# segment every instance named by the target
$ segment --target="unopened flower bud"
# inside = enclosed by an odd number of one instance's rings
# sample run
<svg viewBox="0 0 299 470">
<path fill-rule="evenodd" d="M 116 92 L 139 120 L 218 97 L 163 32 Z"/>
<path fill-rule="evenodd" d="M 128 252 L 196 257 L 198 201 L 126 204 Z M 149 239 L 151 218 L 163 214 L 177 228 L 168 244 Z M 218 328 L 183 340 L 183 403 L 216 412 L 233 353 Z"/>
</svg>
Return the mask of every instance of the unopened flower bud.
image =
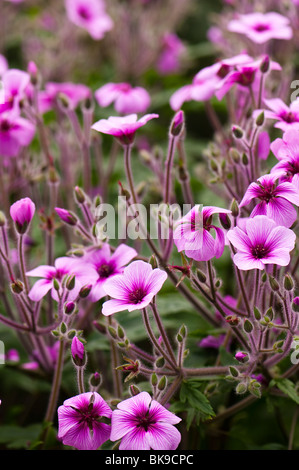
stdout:
<svg viewBox="0 0 299 470">
<path fill-rule="evenodd" d="M 253 330 L 253 326 L 251 322 L 247 319 L 246 319 L 244 323 L 244 329 L 246 333 L 251 333 Z"/>
<path fill-rule="evenodd" d="M 240 351 L 235 354 L 235 359 L 240 362 L 246 362 L 247 359 L 248 361 L 248 353 L 241 351 Z"/>
<path fill-rule="evenodd" d="M 239 207 L 238 203 L 234 198 L 233 201 L 232 201 L 230 209 L 233 217 L 235 218 L 238 217 L 239 213 Z"/>
<path fill-rule="evenodd" d="M 74 193 L 76 200 L 79 204 L 83 204 L 85 202 L 86 198 L 86 196 L 83 190 L 78 186 L 76 186 L 74 190 Z"/>
<path fill-rule="evenodd" d="M 226 213 L 219 213 L 219 219 L 222 226 L 225 230 L 229 230 L 231 227 L 231 221 L 228 214 Z"/>
<path fill-rule="evenodd" d="M 295 312 L 299 312 L 299 297 L 295 297 L 293 300 L 292 305 L 292 310 Z"/>
<path fill-rule="evenodd" d="M 6 219 L 5 215 L 1 210 L 0 213 L 0 227 L 4 227 L 6 223 Z"/>
<path fill-rule="evenodd" d="M 165 388 L 167 384 L 167 380 L 165 376 L 163 376 L 160 380 L 157 386 L 157 387 L 159 391 L 163 391 Z"/>
<path fill-rule="evenodd" d="M 64 308 L 64 312 L 69 315 L 71 314 L 75 311 L 76 305 L 73 301 L 69 301 L 65 303 Z"/>
<path fill-rule="evenodd" d="M 72 341 L 71 347 L 71 351 L 74 363 L 78 366 L 81 367 L 85 364 L 85 351 L 83 343 L 75 336 Z"/>
<path fill-rule="evenodd" d="M 242 139 L 244 134 L 244 131 L 238 126 L 234 125 L 233 127 L 232 125 L 232 132 L 235 138 L 240 139 Z"/>
<path fill-rule="evenodd" d="M 225 321 L 232 326 L 236 326 L 238 325 L 240 320 L 239 319 L 238 317 L 233 315 L 230 315 L 225 318 Z"/>
<path fill-rule="evenodd" d="M 196 272 L 198 280 L 202 283 L 205 283 L 207 278 L 206 277 L 205 273 L 199 269 L 197 269 Z"/>
<path fill-rule="evenodd" d="M 273 291 L 278 291 L 279 289 L 279 284 L 276 279 L 272 276 L 269 275 L 269 280 L 270 286 Z"/>
<path fill-rule="evenodd" d="M 184 129 L 184 115 L 183 111 L 179 110 L 175 115 L 172 121 L 170 128 L 170 134 L 174 137 L 179 137 L 182 133 Z"/>
<path fill-rule="evenodd" d="M 131 384 L 133 385 L 130 385 L 129 389 L 131 396 L 135 396 L 139 394 L 140 393 L 140 389 L 135 385 Z"/>
<path fill-rule="evenodd" d="M 74 289 L 75 285 L 76 278 L 74 274 L 73 275 L 69 275 L 66 280 L 66 284 L 65 285 L 67 289 L 68 290 L 70 291 Z"/>
<path fill-rule="evenodd" d="M 242 394 L 246 393 L 247 389 L 247 385 L 245 383 L 241 382 L 237 385 L 236 389 L 236 393 L 241 395 Z"/>
<path fill-rule="evenodd" d="M 24 286 L 22 282 L 18 280 L 17 280 L 12 283 L 11 284 L 11 289 L 14 294 L 19 294 L 24 291 Z"/>
<path fill-rule="evenodd" d="M 92 285 L 86 285 L 81 288 L 79 292 L 79 296 L 82 298 L 86 298 L 89 294 L 92 288 Z"/>
<path fill-rule="evenodd" d="M 55 210 L 60 219 L 67 224 L 73 226 L 77 225 L 78 221 L 77 217 L 71 212 L 65 209 L 56 207 Z"/>
<path fill-rule="evenodd" d="M 294 282 L 292 278 L 289 274 L 286 274 L 284 278 L 284 287 L 287 291 L 291 291 L 294 287 Z"/>
<path fill-rule="evenodd" d="M 229 152 L 229 154 L 233 161 L 238 164 L 240 161 L 240 155 L 237 149 L 233 148 L 231 148 Z"/>
<path fill-rule="evenodd" d="M 262 73 L 267 73 L 269 69 L 270 65 L 270 59 L 268 55 L 265 55 L 260 65 L 260 69 Z"/>
<path fill-rule="evenodd" d="M 101 384 L 102 381 L 101 374 L 100 374 L 97 372 L 96 372 L 90 376 L 89 382 L 91 387 L 98 388 Z"/>
<path fill-rule="evenodd" d="M 255 124 L 260 127 L 261 126 L 264 124 L 265 116 L 264 111 L 262 111 L 257 117 L 255 121 Z"/>
</svg>

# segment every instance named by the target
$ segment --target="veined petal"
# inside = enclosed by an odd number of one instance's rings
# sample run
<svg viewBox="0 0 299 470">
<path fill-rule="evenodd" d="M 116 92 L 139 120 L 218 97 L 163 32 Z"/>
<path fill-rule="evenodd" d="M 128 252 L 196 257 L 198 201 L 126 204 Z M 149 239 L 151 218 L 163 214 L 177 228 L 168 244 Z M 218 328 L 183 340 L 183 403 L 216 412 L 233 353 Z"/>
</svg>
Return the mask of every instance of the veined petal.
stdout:
<svg viewBox="0 0 299 470">
<path fill-rule="evenodd" d="M 28 295 L 31 300 L 37 302 L 41 300 L 49 291 L 52 287 L 52 281 L 45 279 L 41 279 L 37 281 L 36 281 L 32 288 L 31 289 Z"/>
<path fill-rule="evenodd" d="M 267 216 L 275 221 L 277 225 L 281 225 L 286 227 L 290 227 L 295 221 L 297 217 L 297 211 L 289 201 L 282 198 L 272 198 L 267 206 Z"/>
<path fill-rule="evenodd" d="M 171 424 L 158 422 L 151 428 L 147 431 L 146 436 L 148 442 L 150 446 L 153 450 L 176 450 L 181 440 L 181 435 L 179 431 L 173 426 Z"/>
</svg>

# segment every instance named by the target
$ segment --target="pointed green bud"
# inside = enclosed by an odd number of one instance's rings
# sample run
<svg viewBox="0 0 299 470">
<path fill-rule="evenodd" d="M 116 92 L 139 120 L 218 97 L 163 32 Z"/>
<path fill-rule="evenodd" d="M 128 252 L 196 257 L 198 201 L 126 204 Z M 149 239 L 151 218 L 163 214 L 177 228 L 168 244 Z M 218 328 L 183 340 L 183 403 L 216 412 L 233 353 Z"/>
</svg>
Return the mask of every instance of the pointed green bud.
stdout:
<svg viewBox="0 0 299 470">
<path fill-rule="evenodd" d="M 244 323 L 244 329 L 246 333 L 251 333 L 253 330 L 253 326 L 251 322 L 247 319 L 246 319 Z"/>
</svg>

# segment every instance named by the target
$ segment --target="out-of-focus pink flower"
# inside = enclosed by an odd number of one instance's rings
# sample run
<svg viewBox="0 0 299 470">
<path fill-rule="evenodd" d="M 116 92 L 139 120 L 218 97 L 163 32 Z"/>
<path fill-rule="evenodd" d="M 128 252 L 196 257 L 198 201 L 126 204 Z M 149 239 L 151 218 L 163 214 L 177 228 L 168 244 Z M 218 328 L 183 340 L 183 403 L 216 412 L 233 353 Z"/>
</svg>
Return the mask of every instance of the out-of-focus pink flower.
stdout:
<svg viewBox="0 0 299 470">
<path fill-rule="evenodd" d="M 227 29 L 232 32 L 238 33 L 244 35 L 256 44 L 262 44 L 267 42 L 272 39 L 277 39 L 290 40 L 293 36 L 293 31 L 290 25 L 290 20 L 287 18 L 275 12 L 262 13 L 257 12 L 253 13 L 240 15 L 235 19 L 231 20 L 228 24 Z"/>
<path fill-rule="evenodd" d="M 250 184 L 242 200 L 239 205 L 240 208 L 246 206 L 254 199 L 259 199 L 260 201 L 254 208 L 251 213 L 250 217 L 254 217 L 257 215 L 266 215 L 280 225 L 290 228 L 297 218 L 297 212 L 293 205 L 299 206 L 299 193 L 294 185 L 289 182 L 279 182 L 279 173 L 271 173 L 273 174 L 262 175 L 257 181 Z"/>
<path fill-rule="evenodd" d="M 238 351 L 235 355 L 236 360 L 240 362 L 244 362 L 245 359 L 248 358 L 248 353 L 242 351 Z"/>
<path fill-rule="evenodd" d="M 157 69 L 161 75 L 167 75 L 179 71 L 181 58 L 185 50 L 185 47 L 183 43 L 177 35 L 173 33 L 168 33 L 163 36 L 162 40 L 162 44 L 161 53 L 157 65 Z"/>
<path fill-rule="evenodd" d="M 236 64 L 233 70 L 232 70 L 227 74 L 224 77 L 217 85 L 215 95 L 220 101 L 227 93 L 235 84 L 244 89 L 251 87 L 254 91 L 254 89 L 259 86 L 260 80 L 261 72 L 260 68 L 264 61 L 266 57 L 262 57 L 256 60 L 251 60 L 242 64 Z M 280 71 L 281 67 L 278 63 L 274 61 L 269 61 L 269 71 Z"/>
<path fill-rule="evenodd" d="M 160 117 L 156 114 L 149 114 L 145 115 L 138 120 L 137 114 L 133 114 L 122 117 L 110 117 L 107 119 L 102 119 L 97 122 L 93 124 L 92 129 L 102 133 L 111 135 L 117 138 L 124 145 L 129 145 L 133 143 L 134 138 L 135 134 L 138 129 L 146 124 L 151 119 Z"/>
<path fill-rule="evenodd" d="M 217 349 L 222 345 L 225 338 L 225 337 L 224 333 L 223 335 L 215 336 L 209 335 L 201 340 L 198 345 L 202 348 L 206 348 Z"/>
<path fill-rule="evenodd" d="M 144 113 L 150 105 L 151 100 L 147 91 L 141 87 L 133 87 L 127 83 L 108 83 L 95 91 L 95 97 L 98 103 L 102 107 L 106 107 L 114 103 L 114 107 L 117 112 L 121 114 Z"/>
<path fill-rule="evenodd" d="M 20 361 L 20 357 L 19 352 L 15 349 L 11 349 L 7 351 L 5 355 L 5 360 L 9 362 L 18 362 Z"/>
<path fill-rule="evenodd" d="M 26 232 L 35 212 L 35 205 L 30 198 L 26 197 L 17 201 L 11 205 L 10 210 L 10 214 L 15 224 L 18 233 L 23 234 Z"/>
<path fill-rule="evenodd" d="M 8 69 L 3 73 L 2 80 L 2 84 L 4 91 L 5 102 L 2 104 L 0 104 L 0 112 L 2 112 L 13 109 L 18 112 L 19 110 L 19 103 L 21 99 L 25 97 L 25 91 L 30 81 L 30 75 L 26 72 L 16 69 Z"/>
<path fill-rule="evenodd" d="M 182 420 L 166 409 L 156 401 L 151 399 L 151 396 L 146 392 L 142 392 L 134 396 L 119 403 L 116 410 L 112 412 L 112 427 L 110 440 L 115 441 L 121 439 L 119 450 L 176 450 L 181 440 L 181 435 L 174 425 L 179 423 Z"/>
<path fill-rule="evenodd" d="M 244 270 L 258 269 L 263 270 L 267 264 L 275 264 L 281 266 L 285 266 L 289 264 L 290 260 L 290 252 L 295 246 L 296 235 L 293 231 L 283 226 L 279 226 L 271 219 L 263 215 L 257 215 L 256 217 L 247 219 L 245 232 L 238 227 L 228 231 L 227 238 L 238 251 L 233 257 L 233 261 L 239 269 Z"/>
<path fill-rule="evenodd" d="M 65 445 L 74 447 L 79 450 L 96 450 L 110 437 L 111 427 L 102 421 L 102 418 L 111 418 L 112 412 L 110 408 L 103 398 L 96 392 L 88 392 L 73 397 L 64 401 L 63 405 L 58 408 L 58 437 Z"/>
<path fill-rule="evenodd" d="M 112 299 L 104 303 L 102 310 L 103 315 L 108 316 L 114 313 L 126 310 L 130 312 L 134 310 L 140 310 L 149 305 L 155 295 L 159 292 L 167 278 L 167 273 L 157 268 L 153 270 L 151 264 L 139 260 L 133 262 L 125 268 L 123 274 L 117 275 L 107 280 L 104 286 L 105 291 Z"/>
<path fill-rule="evenodd" d="M 9 68 L 7 60 L 1 53 L 0 55 L 0 77 L 4 76 L 3 75 L 8 69 Z"/>
<path fill-rule="evenodd" d="M 224 233 L 222 229 L 212 224 L 212 218 L 214 214 L 229 214 L 232 212 L 226 209 L 210 206 L 203 207 L 201 211 L 201 205 L 196 205 L 181 219 L 177 223 L 174 233 L 174 242 L 176 245 L 179 252 L 185 251 L 186 256 L 197 261 L 208 261 L 214 257 L 219 258 L 222 254 L 224 249 L 225 241 Z M 210 234 L 211 230 L 215 230 L 215 238 Z"/>
<path fill-rule="evenodd" d="M 271 170 L 271 173 L 279 172 L 279 173 L 283 172 L 285 176 L 290 178 L 291 180 L 294 179 L 294 176 L 299 174 L 299 130 L 292 129 L 285 132 L 282 138 L 278 138 L 273 141 L 270 147 L 272 152 L 279 161 Z"/>
<path fill-rule="evenodd" d="M 299 129 L 299 97 L 288 106 L 279 98 L 274 98 L 272 99 L 265 99 L 264 102 L 270 110 L 264 110 L 265 118 L 270 119 L 277 121 L 274 125 L 274 127 L 286 131 L 290 129 Z"/>
<path fill-rule="evenodd" d="M 60 94 L 65 96 L 68 102 L 69 109 L 75 109 L 79 104 L 81 102 L 87 99 L 91 98 L 91 93 L 90 89 L 86 86 L 82 84 L 77 84 L 70 82 L 57 83 L 55 82 L 48 82 L 45 87 L 45 90 L 39 93 L 39 103 L 40 111 L 43 113 L 53 108 L 57 98 Z"/>
<path fill-rule="evenodd" d="M 18 155 L 22 147 L 28 146 L 32 141 L 34 137 L 35 133 L 35 125 L 30 121 L 20 116 L 14 111 L 8 111 L 0 113 L 0 152 L 1 156 L 14 157 Z"/>
<path fill-rule="evenodd" d="M 221 61 L 211 66 L 205 67 L 196 74 L 191 84 L 186 85 L 177 90 L 170 98 L 170 105 L 172 109 L 176 111 L 180 109 L 184 102 L 193 100 L 198 101 L 206 101 L 210 100 L 224 79 L 236 66 L 248 63 L 252 63 L 253 59 L 248 55 L 243 53 Z"/>
<path fill-rule="evenodd" d="M 42 265 L 26 273 L 27 276 L 32 277 L 40 277 L 41 279 L 35 282 L 29 293 L 29 298 L 36 302 L 40 300 L 51 290 L 51 294 L 54 300 L 58 301 L 58 294 L 52 282 L 55 280 L 60 284 L 64 277 L 68 275 L 75 275 L 75 286 L 72 290 L 68 291 L 68 300 L 75 300 L 77 297 L 81 288 L 88 283 L 92 276 L 88 271 L 88 269 L 84 270 L 84 266 L 78 262 L 75 258 L 61 257 L 55 260 L 54 266 Z"/>
<path fill-rule="evenodd" d="M 68 18 L 74 24 L 88 31 L 92 38 L 96 40 L 102 39 L 106 33 L 112 29 L 114 24 L 110 16 L 106 13 L 105 4 L 103 0 L 82 0 L 65 0 L 65 4 Z"/>
<path fill-rule="evenodd" d="M 72 341 L 71 346 L 71 350 L 72 356 L 74 360 L 76 363 L 78 362 L 82 363 L 85 355 L 85 349 L 83 343 L 75 336 Z"/>
<path fill-rule="evenodd" d="M 257 150 L 258 156 L 261 160 L 265 160 L 268 158 L 270 151 L 270 139 L 269 135 L 267 131 L 263 131 L 259 133 L 258 139 Z"/>
<path fill-rule="evenodd" d="M 91 301 L 95 302 L 102 298 L 106 295 L 105 286 L 106 282 L 115 275 L 122 274 L 124 270 L 124 266 L 137 256 L 136 250 L 123 244 L 118 246 L 114 253 L 111 254 L 110 246 L 105 242 L 100 249 L 93 250 L 89 252 L 81 259 L 82 263 L 86 263 L 91 273 L 94 273 L 94 279 L 97 279 L 93 284 L 89 297 Z"/>
</svg>

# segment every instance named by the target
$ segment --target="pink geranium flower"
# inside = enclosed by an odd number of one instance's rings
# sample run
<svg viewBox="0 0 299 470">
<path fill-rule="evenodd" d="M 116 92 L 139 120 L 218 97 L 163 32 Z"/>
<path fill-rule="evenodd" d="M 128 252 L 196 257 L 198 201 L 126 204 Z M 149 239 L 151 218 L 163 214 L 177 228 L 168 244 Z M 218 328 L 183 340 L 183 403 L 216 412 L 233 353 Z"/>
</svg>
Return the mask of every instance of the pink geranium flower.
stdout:
<svg viewBox="0 0 299 470">
<path fill-rule="evenodd" d="M 8 69 L 3 73 L 2 80 L 2 84 L 4 91 L 5 102 L 0 105 L 0 112 L 8 110 L 14 109 L 19 113 L 19 103 L 21 99 L 25 96 L 25 91 L 30 81 L 30 75 L 26 72 L 16 69 Z"/>
<path fill-rule="evenodd" d="M 89 284 L 92 280 L 94 283 L 94 278 L 88 269 L 88 265 L 85 270 L 83 265 L 74 258 L 64 257 L 60 257 L 55 260 L 54 266 L 42 265 L 26 273 L 27 276 L 34 277 L 40 277 L 40 280 L 36 281 L 29 293 L 29 298 L 34 301 L 40 301 L 50 290 L 53 299 L 57 301 L 59 299 L 57 291 L 54 287 L 53 282 L 55 279 L 61 285 L 63 278 L 68 275 L 77 275 L 75 281 L 75 287 L 68 292 L 68 300 L 75 300 L 77 297 L 81 288 L 84 285 Z"/>
<path fill-rule="evenodd" d="M 266 215 L 271 219 L 272 219 L 279 225 L 290 227 L 295 221 L 297 217 L 297 212 L 293 205 L 299 206 L 299 193 L 296 187 L 291 182 L 279 182 L 279 174 L 276 173 L 261 176 L 256 182 L 251 183 L 245 193 L 244 197 L 240 203 L 239 207 L 243 207 L 249 204 L 255 198 L 261 201 L 256 205 L 251 213 L 250 217 L 254 217 L 257 215 Z"/>
<path fill-rule="evenodd" d="M 8 63 L 6 58 L 1 54 L 0 55 L 0 77 L 2 77 L 4 73 L 8 70 Z"/>
<path fill-rule="evenodd" d="M 76 25 L 88 31 L 92 38 L 97 40 L 102 39 L 107 32 L 111 30 L 113 26 L 113 22 L 110 16 L 105 12 L 105 4 L 103 0 L 66 0 L 65 3 L 68 19 Z"/>
<path fill-rule="evenodd" d="M 244 53 L 245 54 L 240 54 L 212 65 L 204 68 L 197 73 L 193 79 L 192 83 L 184 86 L 176 91 L 170 98 L 170 105 L 172 109 L 176 111 L 181 108 L 184 102 L 193 100 L 198 101 L 207 101 L 213 97 L 220 83 L 222 83 L 224 77 L 237 65 L 248 63 L 254 61 L 251 57 Z"/>
<path fill-rule="evenodd" d="M 105 442 L 110 438 L 111 426 L 103 422 L 103 418 L 111 418 L 112 412 L 110 408 L 103 398 L 96 392 L 88 392 L 73 397 L 64 401 L 63 405 L 58 408 L 58 438 L 66 445 L 74 447 L 79 450 L 96 450 Z"/>
<path fill-rule="evenodd" d="M 232 212 L 226 209 L 210 206 L 203 207 L 201 211 L 201 205 L 195 205 L 183 218 L 178 221 L 174 234 L 174 241 L 179 252 L 185 251 L 186 256 L 197 261 L 208 261 L 214 257 L 219 258 L 223 252 L 225 243 L 225 239 L 223 230 L 212 223 L 213 214 L 228 214 Z M 215 238 L 210 234 L 212 229 L 215 233 Z"/>
<path fill-rule="evenodd" d="M 68 102 L 69 109 L 75 109 L 79 104 L 81 102 L 87 99 L 91 98 L 91 91 L 86 85 L 69 82 L 65 82 L 61 83 L 57 82 L 48 82 L 45 87 L 45 90 L 40 91 L 38 95 L 38 104 L 40 113 L 45 113 L 53 108 L 57 101 L 58 96 L 61 95 L 65 96 Z M 28 92 L 30 94 L 30 88 Z"/>
<path fill-rule="evenodd" d="M 215 95 L 220 101 L 234 85 L 238 85 L 241 89 L 245 90 L 250 87 L 254 90 L 259 87 L 261 72 L 260 68 L 263 63 L 268 57 L 267 55 L 256 60 L 251 59 L 246 62 L 235 64 L 234 68 L 227 74 L 223 78 L 217 85 Z M 269 71 L 281 71 L 281 66 L 277 62 L 273 61 L 269 61 Z"/>
<path fill-rule="evenodd" d="M 134 310 L 139 310 L 144 308 L 149 305 L 153 298 L 159 291 L 166 280 L 167 274 L 163 271 L 157 268 L 153 270 L 151 264 L 139 260 L 133 262 L 125 268 L 123 274 L 117 275 L 107 280 L 104 286 L 105 291 L 112 299 L 104 303 L 102 310 L 103 315 L 108 316 L 114 313 L 126 310 L 130 312 Z"/>
<path fill-rule="evenodd" d="M 167 75 L 178 71 L 180 67 L 180 60 L 182 55 L 185 50 L 185 47 L 183 43 L 177 35 L 173 33 L 166 33 L 162 39 L 162 47 L 161 53 L 158 60 L 157 67 L 159 73 L 163 75 Z"/>
<path fill-rule="evenodd" d="M 290 129 L 299 129 L 299 97 L 288 106 L 279 98 L 274 98 L 272 99 L 265 99 L 264 102 L 270 110 L 264 110 L 264 114 L 266 119 L 272 119 L 276 121 L 273 127 L 286 131 Z M 257 116 L 262 110 L 256 110 L 252 116 Z"/>
<path fill-rule="evenodd" d="M 281 266 L 287 266 L 290 261 L 290 251 L 295 247 L 296 236 L 293 231 L 283 226 L 279 226 L 271 219 L 263 215 L 259 215 L 255 217 L 247 219 L 245 229 L 246 230 L 242 230 L 238 227 L 228 231 L 227 238 L 238 251 L 233 257 L 233 261 L 240 270 L 247 270 L 256 269 L 263 270 L 268 264 L 275 264 Z"/>
<path fill-rule="evenodd" d="M 95 96 L 96 100 L 101 107 L 106 107 L 114 103 L 115 110 L 120 114 L 143 113 L 148 109 L 151 101 L 149 94 L 143 87 L 133 87 L 127 83 L 108 83 L 97 90 L 96 89 Z"/>
<path fill-rule="evenodd" d="M 293 37 L 293 33 L 289 19 L 275 12 L 262 13 L 256 12 L 253 13 L 238 15 L 238 18 L 231 20 L 228 24 L 227 29 L 232 32 L 238 33 L 244 35 L 254 42 L 254 43 L 261 44 L 265 43 L 272 39 L 279 39 L 288 40 Z"/>
<path fill-rule="evenodd" d="M 106 242 L 100 249 L 93 250 L 89 252 L 82 258 L 82 262 L 87 264 L 89 269 L 94 275 L 95 282 L 93 283 L 91 291 L 88 298 L 95 303 L 97 301 L 106 295 L 105 286 L 108 280 L 114 276 L 123 273 L 124 269 L 124 266 L 137 256 L 136 250 L 123 244 L 119 245 L 112 255 L 110 247 Z"/>
<path fill-rule="evenodd" d="M 148 114 L 144 116 L 138 120 L 137 114 L 132 114 L 122 117 L 110 117 L 107 119 L 102 119 L 97 122 L 93 124 L 92 129 L 102 133 L 111 135 L 119 139 L 121 143 L 125 145 L 129 145 L 133 143 L 134 138 L 135 134 L 138 129 L 146 124 L 151 119 L 160 117 L 156 114 Z"/>
<path fill-rule="evenodd" d="M 1 156 L 14 157 L 18 155 L 22 147 L 28 146 L 32 141 L 34 137 L 35 133 L 35 125 L 28 120 L 20 116 L 14 111 L 8 111 L 6 112 L 0 113 L 0 152 Z"/>
<path fill-rule="evenodd" d="M 10 214 L 15 224 L 18 233 L 23 234 L 26 232 L 35 212 L 35 205 L 30 198 L 26 197 L 19 200 L 12 204 L 10 208 Z"/>
<path fill-rule="evenodd" d="M 117 405 L 117 409 L 112 412 L 112 427 L 110 440 L 115 441 L 121 439 L 119 450 L 176 450 L 181 440 L 180 432 L 173 426 L 182 420 L 176 416 L 161 405 L 157 401 L 153 400 L 147 392 L 142 392 L 137 395 L 123 401 Z"/>
<path fill-rule="evenodd" d="M 294 179 L 294 175 L 299 174 L 299 130 L 292 129 L 285 132 L 282 138 L 278 138 L 272 142 L 270 147 L 272 152 L 279 161 L 276 165 L 272 168 L 271 173 L 276 172 L 283 172 L 285 176 L 291 178 L 289 179 Z"/>
</svg>

